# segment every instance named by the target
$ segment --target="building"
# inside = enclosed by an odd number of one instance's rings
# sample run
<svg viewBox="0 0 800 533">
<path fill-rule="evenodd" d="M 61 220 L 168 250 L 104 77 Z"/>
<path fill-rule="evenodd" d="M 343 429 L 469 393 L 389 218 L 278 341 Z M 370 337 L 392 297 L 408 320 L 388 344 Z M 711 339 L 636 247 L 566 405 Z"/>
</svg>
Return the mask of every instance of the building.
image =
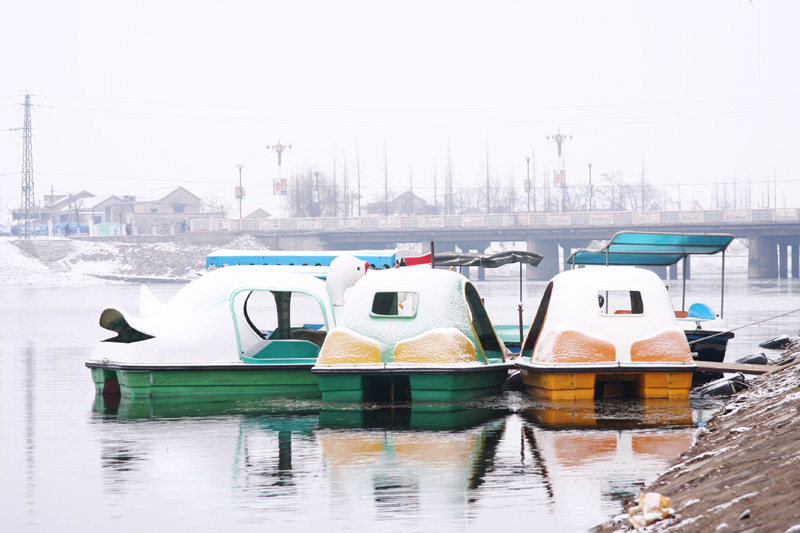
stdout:
<svg viewBox="0 0 800 533">
<path fill-rule="evenodd" d="M 410 191 L 406 191 L 392 199 L 387 203 L 382 201 L 366 204 L 366 211 L 368 215 L 389 216 L 412 215 L 429 215 L 436 214 L 436 207 L 430 205 L 423 199 Z"/>
</svg>

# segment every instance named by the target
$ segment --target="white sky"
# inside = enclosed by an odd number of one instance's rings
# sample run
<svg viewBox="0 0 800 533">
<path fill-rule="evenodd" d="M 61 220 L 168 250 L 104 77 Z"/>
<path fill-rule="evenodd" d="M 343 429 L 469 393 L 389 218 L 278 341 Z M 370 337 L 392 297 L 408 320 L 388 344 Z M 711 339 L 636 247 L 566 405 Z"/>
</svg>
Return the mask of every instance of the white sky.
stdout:
<svg viewBox="0 0 800 533">
<path fill-rule="evenodd" d="M 345 156 L 352 188 L 355 182 L 357 149 L 361 160 L 362 192 L 367 202 L 382 195 L 385 142 L 391 186 L 399 192 L 408 188 L 412 171 L 414 191 L 432 202 L 434 171 L 442 194 L 449 143 L 457 186 L 485 184 L 487 142 L 491 176 L 523 186 L 527 157 L 533 154 L 538 185 L 559 166 L 555 146 L 544 137 L 559 130 L 575 136 L 564 148 L 568 182 L 587 182 L 589 161 L 595 186 L 603 173 L 621 172 L 625 181 L 638 181 L 644 160 L 646 179 L 675 198 L 680 183 L 683 208 L 688 209 L 692 195 L 707 208 L 713 183 L 737 180 L 740 202 L 749 179 L 753 207 L 765 206 L 767 180 L 778 206 L 798 207 L 800 152 L 800 87 L 798 69 L 800 1 L 722 0 L 656 2 L 597 0 L 463 2 L 237 1 L 113 1 L 0 0 L 0 207 L 4 213 L 20 204 L 22 153 L 22 126 L 24 90 L 33 94 L 35 196 L 86 189 L 99 195 L 127 194 L 156 199 L 181 184 L 202 197 L 217 196 L 234 208 L 233 189 L 238 183 L 237 163 L 244 164 L 245 213 L 261 206 L 277 216 L 279 206 L 270 186 L 278 171 L 276 157 L 264 147 L 279 140 L 294 146 L 283 161 L 282 177 L 312 165 L 330 174 L 335 154 L 340 185 Z"/>
</svg>

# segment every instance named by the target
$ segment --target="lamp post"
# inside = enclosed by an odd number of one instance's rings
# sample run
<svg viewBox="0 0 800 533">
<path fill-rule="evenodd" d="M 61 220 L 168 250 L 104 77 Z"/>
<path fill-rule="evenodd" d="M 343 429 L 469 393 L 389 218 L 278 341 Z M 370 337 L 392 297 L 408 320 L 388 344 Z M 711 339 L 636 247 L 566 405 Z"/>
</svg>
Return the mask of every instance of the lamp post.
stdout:
<svg viewBox="0 0 800 533">
<path fill-rule="evenodd" d="M 243 164 L 237 164 L 236 166 L 239 171 L 239 189 L 237 194 L 239 203 L 239 212 L 240 228 L 241 230 L 242 210 L 242 199 L 243 195 L 242 182 L 242 174 Z"/>
<path fill-rule="evenodd" d="M 281 143 L 279 138 L 277 145 L 267 145 L 268 150 L 277 154 L 278 172 L 278 181 L 280 189 L 279 192 L 279 206 L 280 216 L 282 219 L 282 205 L 281 196 L 286 194 L 285 188 L 281 176 L 282 153 L 287 152 L 292 149 L 292 145 L 285 145 Z"/>
<path fill-rule="evenodd" d="M 527 200 L 527 213 L 530 213 L 530 191 L 531 187 L 530 178 L 530 162 L 531 158 L 526 156 L 527 168 L 527 178 L 526 182 Z"/>
<path fill-rule="evenodd" d="M 593 189 L 592 186 L 591 171 L 593 163 L 588 161 L 587 166 L 588 164 L 589 174 L 589 208 L 590 214 L 592 211 Z"/>
<path fill-rule="evenodd" d="M 565 200 L 565 178 L 564 159 L 562 155 L 562 144 L 571 141 L 573 137 L 571 134 L 562 134 L 559 127 L 557 134 L 547 135 L 546 139 L 557 144 L 557 150 L 561 165 L 559 172 L 559 187 L 561 190 L 561 200 L 559 208 L 559 212 L 563 212 Z"/>
</svg>

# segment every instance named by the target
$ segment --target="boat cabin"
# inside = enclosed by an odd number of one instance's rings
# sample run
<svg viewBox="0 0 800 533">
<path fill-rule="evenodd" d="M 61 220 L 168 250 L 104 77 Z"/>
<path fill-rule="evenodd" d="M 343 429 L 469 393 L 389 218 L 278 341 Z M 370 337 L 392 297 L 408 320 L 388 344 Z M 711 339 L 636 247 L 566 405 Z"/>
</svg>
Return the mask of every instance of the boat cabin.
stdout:
<svg viewBox="0 0 800 533">
<path fill-rule="evenodd" d="M 533 322 L 525 338 L 517 365 L 521 368 L 526 389 L 538 396 L 560 399 L 589 399 L 598 397 L 638 396 L 648 398 L 664 398 L 687 397 L 695 365 L 684 332 L 678 325 L 667 289 L 658 276 L 647 270 L 630 267 L 601 267 L 568 271 L 555 276 L 547 286 Z"/>
</svg>

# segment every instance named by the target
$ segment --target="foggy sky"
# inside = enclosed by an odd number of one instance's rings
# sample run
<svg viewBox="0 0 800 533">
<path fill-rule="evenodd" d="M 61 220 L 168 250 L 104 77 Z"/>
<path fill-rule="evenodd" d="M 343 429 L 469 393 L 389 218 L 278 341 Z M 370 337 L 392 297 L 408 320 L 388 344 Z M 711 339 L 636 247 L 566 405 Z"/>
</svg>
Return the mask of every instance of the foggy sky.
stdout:
<svg viewBox="0 0 800 533">
<path fill-rule="evenodd" d="M 265 148 L 280 141 L 293 146 L 283 159 L 282 177 L 311 166 L 331 176 L 335 157 L 339 184 L 346 166 L 353 189 L 358 153 L 365 202 L 383 195 L 385 146 L 391 187 L 398 192 L 410 188 L 432 203 L 434 174 L 441 198 L 449 148 L 456 186 L 480 186 L 485 180 L 488 152 L 490 176 L 521 187 L 527 171 L 525 157 L 532 157 L 539 186 L 560 166 L 554 145 L 545 138 L 559 130 L 574 137 L 563 149 L 568 183 L 586 183 L 590 161 L 596 186 L 604 173 L 618 172 L 626 182 L 645 178 L 673 198 L 681 194 L 684 210 L 693 196 L 707 209 L 716 183 L 737 181 L 740 200 L 749 182 L 752 208 L 764 205 L 769 180 L 772 206 L 797 208 L 800 93 L 796 55 L 800 48 L 800 34 L 792 27 L 800 17 L 800 4 L 792 1 L 737 0 L 653 2 L 579 0 L 555 2 L 407 2 L 139 1 L 135 2 L 0 0 L 0 221 L 20 203 L 22 152 L 22 127 L 24 91 L 32 93 L 36 198 L 86 189 L 100 196 L 114 194 L 158 199 L 180 184 L 202 197 L 218 197 L 232 205 L 239 164 L 244 164 L 245 213 L 260 207 L 278 215 L 278 203 L 270 188 L 278 173 L 276 157 Z"/>
</svg>

